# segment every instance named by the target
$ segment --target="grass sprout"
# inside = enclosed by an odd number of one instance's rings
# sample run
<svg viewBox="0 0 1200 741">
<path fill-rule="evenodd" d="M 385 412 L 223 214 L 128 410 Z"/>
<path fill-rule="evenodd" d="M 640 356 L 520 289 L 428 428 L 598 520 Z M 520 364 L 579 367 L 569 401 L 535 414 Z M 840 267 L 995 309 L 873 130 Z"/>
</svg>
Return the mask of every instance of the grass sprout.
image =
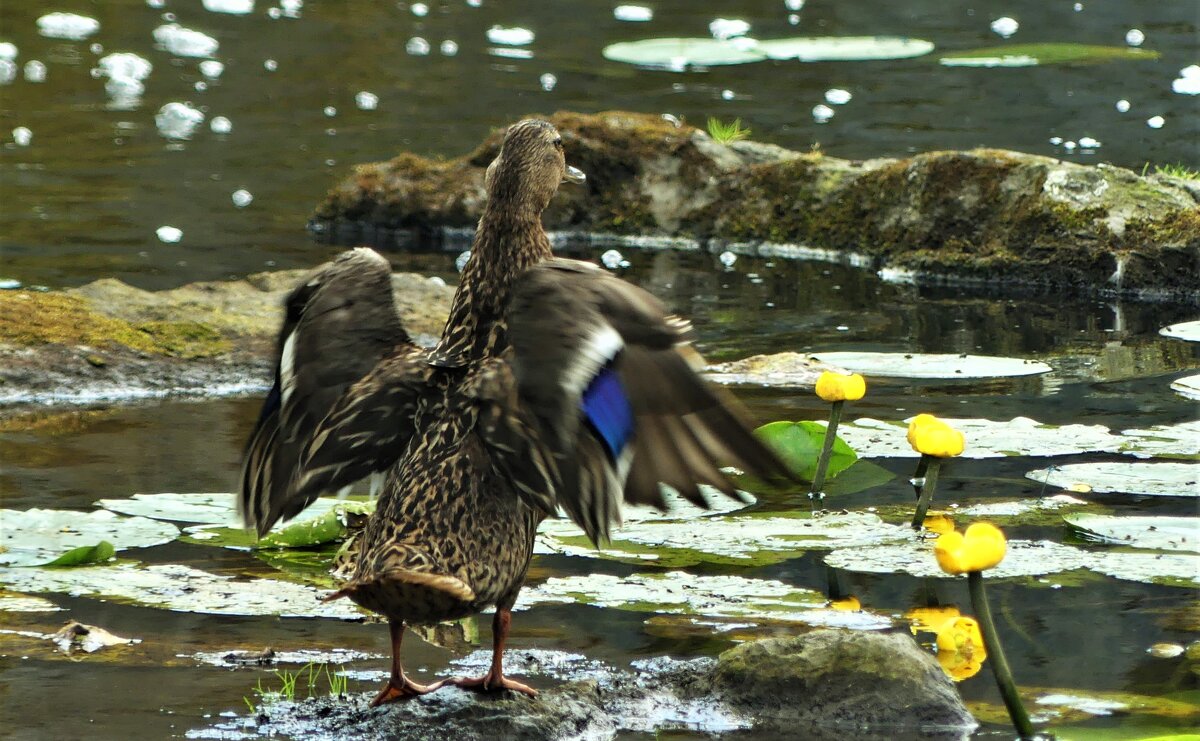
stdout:
<svg viewBox="0 0 1200 741">
<path fill-rule="evenodd" d="M 1153 165 L 1154 174 L 1164 175 L 1177 178 L 1191 180 L 1200 180 L 1200 170 L 1193 169 L 1181 163 L 1173 164 L 1157 164 Z M 1148 161 L 1142 168 L 1141 175 L 1145 177 L 1152 166 Z"/>
<path fill-rule="evenodd" d="M 737 118 L 729 123 L 725 123 L 713 117 L 709 117 L 707 123 L 707 131 L 714 141 L 725 145 L 746 139 L 750 136 L 751 132 L 750 128 L 743 128 L 741 119 Z"/>
<path fill-rule="evenodd" d="M 310 662 L 294 671 L 276 670 L 275 675 L 281 686 L 277 689 L 264 685 L 261 677 L 251 691 L 251 695 L 243 696 L 243 701 L 252 714 L 262 707 L 266 707 L 281 701 L 295 702 L 301 678 L 304 679 L 305 696 L 309 698 L 323 694 L 337 698 L 347 694 L 349 678 L 342 673 L 345 666 L 340 665 L 331 669 L 330 664 Z M 327 693 L 321 693 L 323 683 L 327 688 Z"/>
</svg>

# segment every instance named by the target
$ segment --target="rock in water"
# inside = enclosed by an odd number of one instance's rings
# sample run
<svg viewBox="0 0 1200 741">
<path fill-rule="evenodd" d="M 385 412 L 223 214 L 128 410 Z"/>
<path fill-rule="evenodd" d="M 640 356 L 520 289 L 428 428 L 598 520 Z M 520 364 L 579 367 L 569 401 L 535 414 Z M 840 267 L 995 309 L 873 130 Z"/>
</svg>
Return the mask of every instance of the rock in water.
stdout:
<svg viewBox="0 0 1200 741">
<path fill-rule="evenodd" d="M 932 655 L 921 649 L 909 635 L 820 630 L 798 636 L 766 639 L 742 644 L 721 654 L 712 673 L 712 693 L 742 713 L 755 719 L 755 728 L 808 726 L 825 731 L 835 728 L 854 729 L 857 734 L 885 734 L 893 730 L 962 732 L 977 726 L 952 683 Z"/>
</svg>

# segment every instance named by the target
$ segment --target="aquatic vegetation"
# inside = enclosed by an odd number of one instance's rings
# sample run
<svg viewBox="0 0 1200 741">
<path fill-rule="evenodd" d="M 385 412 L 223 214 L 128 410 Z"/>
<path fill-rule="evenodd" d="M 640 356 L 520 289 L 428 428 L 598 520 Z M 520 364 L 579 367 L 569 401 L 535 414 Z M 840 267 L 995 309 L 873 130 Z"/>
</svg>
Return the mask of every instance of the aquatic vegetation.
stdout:
<svg viewBox="0 0 1200 741">
<path fill-rule="evenodd" d="M 1161 55 L 1155 51 L 1119 46 L 1108 46 L 1071 43 L 1035 43 L 1031 44 L 1011 44 L 949 53 L 942 56 L 938 62 L 944 66 L 987 67 L 1022 67 L 1051 64 L 1094 63 L 1128 60 L 1155 60 Z"/>
<path fill-rule="evenodd" d="M 1154 164 L 1154 174 L 1161 175 L 1189 180 L 1200 180 L 1200 171 L 1180 163 L 1173 164 Z M 1151 164 L 1148 162 L 1143 165 L 1141 172 L 1142 176 L 1146 176 Z"/>
<path fill-rule="evenodd" d="M 917 414 L 910 423 L 906 437 L 911 447 L 922 455 L 911 480 L 917 496 L 917 503 L 911 523 L 913 530 L 922 528 L 927 510 L 932 500 L 943 459 L 961 455 L 965 446 L 964 434 L 930 414 Z"/>
<path fill-rule="evenodd" d="M 811 353 L 814 359 L 857 372 L 874 376 L 889 377 L 937 379 L 962 379 L 1012 377 L 1041 374 L 1053 371 L 1052 367 L 1044 363 L 1027 359 L 959 354 L 934 354 L 845 351 Z"/>
<path fill-rule="evenodd" d="M 912 58 L 930 53 L 935 46 L 930 42 L 918 39 L 886 36 L 862 37 L 803 37 L 759 40 L 740 36 L 723 38 L 661 38 L 611 44 L 603 49 L 605 59 L 651 68 L 680 72 L 692 68 L 739 64 L 772 60 L 797 60 L 803 62 L 888 60 Z"/>
<path fill-rule="evenodd" d="M 978 622 L 970 617 L 955 616 L 943 621 L 936 631 L 937 658 L 944 671 L 956 682 L 965 680 L 978 673 L 987 657 L 987 653 Z"/>
<path fill-rule="evenodd" d="M 731 143 L 749 138 L 752 132 L 749 128 L 742 127 L 741 118 L 736 118 L 731 122 L 725 123 L 714 117 L 708 117 L 706 129 L 709 135 L 718 143 L 727 145 Z"/>
<path fill-rule="evenodd" d="M 1194 342 L 1200 342 L 1200 320 L 1193 320 L 1195 321 L 1181 322 L 1160 329 L 1159 335 Z"/>
<path fill-rule="evenodd" d="M 1085 537 L 1106 543 L 1123 545 L 1143 549 L 1186 552 L 1200 552 L 1200 517 L 1136 516 L 1113 516 L 1085 513 L 1075 513 L 1062 516 L 1067 523 L 1082 532 Z"/>
<path fill-rule="evenodd" d="M 1163 462 L 1143 463 L 1109 462 L 1069 464 L 1031 471 L 1025 474 L 1026 478 L 1047 485 L 1075 491 L 1081 490 L 1099 493 L 1116 493 L 1146 496 L 1185 497 L 1200 497 L 1200 463 Z"/>
<path fill-rule="evenodd" d="M 69 567 L 104 563 L 112 559 L 115 554 L 115 548 L 110 542 L 103 540 L 97 544 L 90 546 L 82 546 L 71 550 L 43 565 L 49 567 Z"/>
<path fill-rule="evenodd" d="M 758 427 L 755 433 L 772 448 L 797 476 L 804 480 L 816 482 L 822 455 L 827 443 L 830 453 L 824 454 L 825 466 L 821 478 L 832 478 L 853 465 L 858 459 L 855 451 L 835 434 L 837 429 L 830 433 L 827 427 L 812 421 L 791 422 L 777 421 Z"/>
<path fill-rule="evenodd" d="M 69 552 L 75 553 L 63 565 L 85 564 L 88 557 L 99 558 L 114 551 L 158 545 L 174 540 L 180 531 L 171 524 L 140 517 L 123 517 L 104 510 L 85 513 L 67 510 L 32 509 L 28 510 L 0 510 L 0 567 L 49 565 Z M 8 581 L 4 576 L 0 576 L 0 585 Z M 96 544 L 108 541 L 108 548 Z"/>
<path fill-rule="evenodd" d="M 939 565 L 943 571 L 955 575 L 989 569 L 997 565 L 1003 560 L 1007 546 L 1006 540 L 1002 532 L 995 526 L 985 522 L 976 522 L 969 526 L 964 534 L 954 530 L 941 534 L 935 543 L 934 553 Z"/>
<path fill-rule="evenodd" d="M 845 374 L 826 371 L 819 377 L 815 386 L 815 393 L 824 401 L 831 403 L 830 413 L 819 455 L 811 480 L 812 484 L 808 495 L 814 506 L 825 498 L 823 487 L 837 439 L 836 433 L 842 414 L 844 403 L 849 400 L 860 400 L 866 393 L 866 383 L 860 374 Z M 857 459 L 857 455 L 850 459 L 850 465 Z"/>
</svg>

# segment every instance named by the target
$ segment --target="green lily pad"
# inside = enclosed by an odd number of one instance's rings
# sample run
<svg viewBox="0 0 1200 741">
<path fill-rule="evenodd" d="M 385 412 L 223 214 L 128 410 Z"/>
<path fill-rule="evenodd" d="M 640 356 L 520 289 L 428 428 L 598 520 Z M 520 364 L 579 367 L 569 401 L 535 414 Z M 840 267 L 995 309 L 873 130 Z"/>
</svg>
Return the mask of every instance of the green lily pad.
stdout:
<svg viewBox="0 0 1200 741">
<path fill-rule="evenodd" d="M 963 433 L 966 439 L 966 447 L 961 457 L 976 459 L 1021 456 L 1051 456 L 1070 455 L 1088 452 L 1117 452 L 1125 445 L 1135 444 L 1131 439 L 1112 434 L 1108 428 L 1101 425 L 1046 425 L 1025 416 L 1006 421 L 972 418 L 966 419 L 944 418 L 945 422 Z M 885 421 L 866 417 L 840 424 L 838 434 L 863 458 L 900 457 L 920 457 L 907 441 L 907 421 Z"/>
<path fill-rule="evenodd" d="M 48 600 L 42 598 L 17 594 L 19 595 L 0 595 L 0 612 L 54 612 L 63 609 Z"/>
<path fill-rule="evenodd" d="M 1094 561 L 1088 567 L 1094 571 L 1118 579 L 1158 585 L 1191 588 L 1200 587 L 1200 556 L 1188 554 L 1175 554 L 1124 552 L 1105 552 L 1094 554 Z"/>
<path fill-rule="evenodd" d="M 933 379 L 965 379 L 1015 377 L 1041 374 L 1054 370 L 1051 366 L 1038 361 L 1016 358 L 971 355 L 840 351 L 811 353 L 811 357 L 819 361 L 842 367 L 850 371 L 870 376 Z"/>
<path fill-rule="evenodd" d="M 708 38 L 659 38 L 612 44 L 604 48 L 602 53 L 606 59 L 651 68 L 682 71 L 690 67 L 705 67 L 741 64 L 766 60 L 766 53 L 756 48 L 756 43 L 750 39 L 719 40 Z"/>
<path fill-rule="evenodd" d="M 1126 441 L 1120 446 L 1120 452 L 1142 458 L 1159 457 L 1196 460 L 1200 458 L 1200 420 L 1167 425 L 1158 425 L 1144 429 L 1134 429 L 1124 430 L 1120 433 Z"/>
<path fill-rule="evenodd" d="M 50 567 L 71 567 L 104 563 L 112 559 L 115 554 L 114 546 L 107 541 L 100 541 L 97 545 L 83 546 L 71 550 L 44 565 Z"/>
<path fill-rule="evenodd" d="M 934 43 L 924 40 L 905 37 L 885 36 L 862 36 L 858 37 L 802 37 L 761 40 L 756 47 L 773 60 L 787 60 L 794 59 L 804 62 L 893 60 L 918 57 L 933 52 Z"/>
<path fill-rule="evenodd" d="M 1170 384 L 1170 388 L 1178 394 L 1186 398 L 1194 400 L 1200 400 L 1200 374 L 1178 378 Z"/>
<path fill-rule="evenodd" d="M 1048 469 L 1040 469 L 1028 472 L 1024 476 L 1034 481 L 1066 489 L 1085 490 L 1101 493 L 1117 493 L 1152 496 L 1200 497 L 1200 464 L 1172 462 L 1142 463 L 1109 462 L 1066 464 Z"/>
<path fill-rule="evenodd" d="M 772 447 L 789 469 L 806 481 L 813 481 L 827 426 L 816 422 L 808 421 L 795 422 L 777 421 L 759 427 L 755 431 L 759 438 Z M 842 439 L 835 437 L 831 452 L 826 478 L 831 479 L 857 461 L 856 453 Z"/>
<path fill-rule="evenodd" d="M 1103 542 L 1120 544 L 1142 549 L 1176 551 L 1200 552 L 1200 517 L 1132 516 L 1110 516 L 1085 513 L 1064 515 L 1063 519 L 1089 537 Z"/>
<path fill-rule="evenodd" d="M 973 519 L 999 519 L 1004 518 L 1021 519 L 1031 525 L 1037 518 L 1029 518 L 1028 515 L 1051 512 L 1069 508 L 1079 508 L 1089 506 L 1089 502 L 1064 494 L 1045 497 L 1034 497 L 1022 500 L 976 503 L 959 508 L 951 513 Z M 1052 522 L 1053 518 L 1047 518 L 1045 522 Z"/>
<path fill-rule="evenodd" d="M 365 614 L 346 599 L 323 604 L 320 600 L 324 593 L 307 586 L 286 581 L 265 578 L 241 579 L 209 573 L 179 564 L 162 564 L 143 566 L 126 562 L 82 569 L 26 568 L 0 568 L 0 586 L 27 593 L 64 593 L 181 612 L 226 615 L 272 615 L 288 617 L 321 617 L 348 620 L 361 620 Z"/>
<path fill-rule="evenodd" d="M 220 525 L 232 528 L 242 528 L 236 512 L 236 495 L 228 492 L 210 493 L 141 493 L 125 499 L 102 499 L 95 502 L 96 506 L 124 514 L 169 521 Z M 300 520 L 309 520 L 320 516 L 341 505 L 358 500 L 323 497 L 316 500 L 298 516 Z"/>
<path fill-rule="evenodd" d="M 948 53 L 939 58 L 939 63 L 945 66 L 1000 67 L 1074 63 L 1093 63 L 1123 60 L 1151 60 L 1160 57 L 1158 52 L 1124 46 L 1108 46 L 1071 43 L 1035 43 L 1031 44 L 1012 44 Z"/>
<path fill-rule="evenodd" d="M 1158 333 L 1162 336 L 1194 342 L 1200 342 L 1200 320 L 1193 320 L 1174 324 L 1162 328 Z"/>
<path fill-rule="evenodd" d="M 904 542 L 855 548 L 848 547 L 835 550 L 825 556 L 825 563 L 832 567 L 860 573 L 904 573 L 915 577 L 956 578 L 942 571 L 935 558 L 933 540 L 911 536 Z M 1002 563 L 986 572 L 988 579 L 1041 576 L 1083 568 L 1092 562 L 1088 551 L 1048 541 L 1009 540 L 1007 552 Z"/>
<path fill-rule="evenodd" d="M 46 564 L 68 552 L 86 546 L 94 546 L 101 541 L 109 541 L 116 551 L 157 545 L 169 542 L 178 536 L 179 530 L 171 524 L 140 517 L 123 517 L 107 511 L 81 512 L 70 510 L 31 509 L 27 510 L 0 510 L 0 565 L 19 566 Z"/>
<path fill-rule="evenodd" d="M 602 558 L 636 564 L 675 568 L 707 563 L 738 566 L 761 566 L 796 558 L 809 549 L 850 548 L 913 538 L 911 528 L 886 523 L 870 513 L 824 513 L 814 517 L 807 512 L 760 513 L 675 520 L 627 523 L 615 532 L 610 543 L 604 549 L 594 549 L 579 529 L 560 520 L 543 522 L 535 552 Z"/>
</svg>

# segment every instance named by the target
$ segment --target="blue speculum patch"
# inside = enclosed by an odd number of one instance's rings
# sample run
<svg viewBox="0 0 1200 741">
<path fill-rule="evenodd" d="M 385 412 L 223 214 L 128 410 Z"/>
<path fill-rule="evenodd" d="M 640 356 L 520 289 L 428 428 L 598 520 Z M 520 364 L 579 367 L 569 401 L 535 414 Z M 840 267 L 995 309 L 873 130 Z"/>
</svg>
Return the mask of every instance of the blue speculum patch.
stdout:
<svg viewBox="0 0 1200 741">
<path fill-rule="evenodd" d="M 619 378 L 610 364 L 605 367 L 594 377 L 582 396 L 581 406 L 586 418 L 595 430 L 603 443 L 609 456 L 615 461 L 632 437 L 634 428 L 634 418 L 632 409 Z"/>
</svg>

